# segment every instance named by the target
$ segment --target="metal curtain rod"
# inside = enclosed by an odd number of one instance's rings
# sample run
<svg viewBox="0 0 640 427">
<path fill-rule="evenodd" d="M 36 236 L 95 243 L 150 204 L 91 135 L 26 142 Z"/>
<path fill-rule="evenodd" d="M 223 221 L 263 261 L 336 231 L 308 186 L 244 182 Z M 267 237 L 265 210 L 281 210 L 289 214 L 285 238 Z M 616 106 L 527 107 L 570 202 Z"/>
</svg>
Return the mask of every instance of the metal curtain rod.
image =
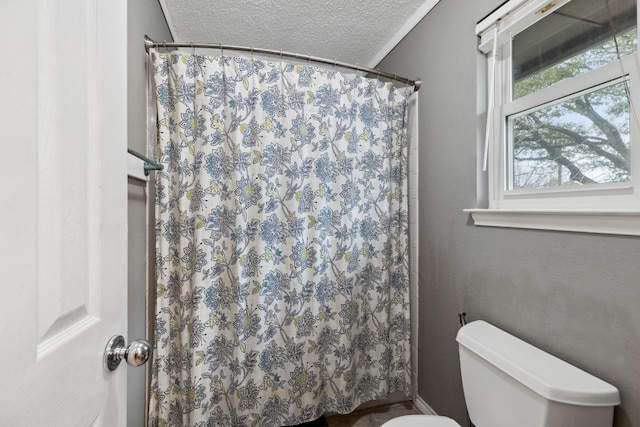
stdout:
<svg viewBox="0 0 640 427">
<path fill-rule="evenodd" d="M 378 70 L 333 60 L 301 54 L 280 51 L 269 49 L 230 45 L 193 42 L 189 43 L 181 42 L 156 42 L 145 35 L 145 48 L 147 52 L 152 48 L 198 48 L 243 51 L 281 56 L 330 65 L 337 67 L 343 67 L 395 80 L 408 85 L 413 86 L 415 91 L 418 91 L 421 85 L 421 80 L 413 80 Z"/>
<path fill-rule="evenodd" d="M 132 149 L 128 148 L 128 153 L 144 161 L 144 172 L 147 177 L 149 175 L 150 171 L 155 170 L 163 170 L 165 166 L 152 160 L 138 152 Z"/>
</svg>

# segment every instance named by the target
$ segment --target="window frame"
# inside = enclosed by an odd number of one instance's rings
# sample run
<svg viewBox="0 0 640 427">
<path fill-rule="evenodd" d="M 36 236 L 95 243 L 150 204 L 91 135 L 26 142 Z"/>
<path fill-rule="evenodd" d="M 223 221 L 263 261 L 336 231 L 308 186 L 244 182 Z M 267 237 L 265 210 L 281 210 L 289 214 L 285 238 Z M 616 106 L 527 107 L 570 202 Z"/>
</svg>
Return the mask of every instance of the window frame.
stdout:
<svg viewBox="0 0 640 427">
<path fill-rule="evenodd" d="M 489 126 L 487 174 L 488 188 L 488 209 L 468 209 L 476 225 L 592 232 L 596 233 L 640 235 L 640 75 L 640 58 L 638 51 L 610 64 L 554 84 L 548 87 L 516 99 L 511 100 L 511 37 L 573 0 L 510 0 L 478 24 L 476 30 L 479 40 L 479 50 L 487 56 L 487 75 L 495 80 L 493 87 L 493 100 L 488 99 L 487 123 L 477 123 L 482 130 Z M 631 155 L 631 180 L 626 182 L 592 185 L 572 185 L 546 188 L 507 190 L 508 178 L 507 151 L 507 117 L 587 91 L 592 91 L 601 84 L 628 77 L 631 96 L 630 121 Z M 479 84 L 491 88 L 491 83 L 482 78 Z M 546 9 L 544 13 L 538 13 L 542 9 Z"/>
</svg>

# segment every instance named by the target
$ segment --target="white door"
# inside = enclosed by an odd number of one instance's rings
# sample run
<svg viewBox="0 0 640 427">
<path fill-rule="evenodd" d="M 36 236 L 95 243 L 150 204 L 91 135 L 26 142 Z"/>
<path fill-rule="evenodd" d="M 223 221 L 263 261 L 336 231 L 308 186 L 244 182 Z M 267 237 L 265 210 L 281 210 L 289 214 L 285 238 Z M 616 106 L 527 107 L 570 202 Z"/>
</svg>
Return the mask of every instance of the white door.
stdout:
<svg viewBox="0 0 640 427">
<path fill-rule="evenodd" d="M 0 209 L 0 426 L 58 427 L 87 426 L 125 426 L 126 363 L 111 374 L 102 369 L 104 346 L 114 333 L 126 334 L 126 256 L 126 0 L 0 0 Z"/>
</svg>

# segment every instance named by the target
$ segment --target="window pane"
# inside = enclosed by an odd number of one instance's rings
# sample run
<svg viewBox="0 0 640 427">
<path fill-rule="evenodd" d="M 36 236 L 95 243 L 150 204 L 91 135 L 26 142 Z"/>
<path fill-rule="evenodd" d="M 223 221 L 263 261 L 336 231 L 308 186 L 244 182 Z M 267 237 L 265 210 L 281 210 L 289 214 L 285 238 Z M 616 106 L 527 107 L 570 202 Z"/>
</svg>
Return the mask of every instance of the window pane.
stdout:
<svg viewBox="0 0 640 427">
<path fill-rule="evenodd" d="M 542 188 L 575 184 L 592 184 L 622 182 L 630 180 L 630 140 L 629 129 L 630 119 L 627 80 L 603 87 L 562 102 L 546 106 L 534 111 L 508 117 L 510 149 L 511 181 L 508 189 Z"/>
<path fill-rule="evenodd" d="M 617 60 L 618 52 L 622 56 L 635 52 L 637 43 L 636 19 L 636 0 L 573 0 L 513 37 L 512 45 L 513 51 L 513 99 L 518 98 L 542 89 L 562 80 L 579 75 Z"/>
</svg>

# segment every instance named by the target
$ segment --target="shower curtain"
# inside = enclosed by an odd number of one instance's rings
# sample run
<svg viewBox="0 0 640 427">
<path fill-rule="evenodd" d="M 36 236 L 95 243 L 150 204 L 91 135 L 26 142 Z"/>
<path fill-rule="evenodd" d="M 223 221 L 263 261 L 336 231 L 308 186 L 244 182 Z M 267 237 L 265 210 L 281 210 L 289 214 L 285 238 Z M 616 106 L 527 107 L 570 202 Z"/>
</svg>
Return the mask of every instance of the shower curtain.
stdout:
<svg viewBox="0 0 640 427">
<path fill-rule="evenodd" d="M 348 413 L 365 401 L 383 399 L 395 391 L 411 394 L 407 174 L 407 98 L 413 90 L 337 70 L 252 58 L 152 52 L 154 92 L 157 102 L 157 157 L 166 168 L 156 176 L 156 238 L 157 296 L 149 426 L 288 426 L 310 421 L 327 412 Z"/>
</svg>

